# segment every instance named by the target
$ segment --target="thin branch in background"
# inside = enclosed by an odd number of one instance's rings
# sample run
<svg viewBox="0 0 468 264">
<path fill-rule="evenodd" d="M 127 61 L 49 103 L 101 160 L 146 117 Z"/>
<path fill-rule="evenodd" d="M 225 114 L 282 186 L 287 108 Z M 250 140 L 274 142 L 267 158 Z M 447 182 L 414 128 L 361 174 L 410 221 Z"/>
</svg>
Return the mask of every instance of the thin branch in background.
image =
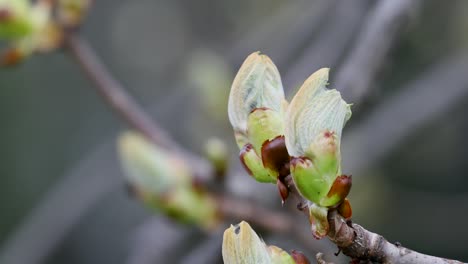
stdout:
<svg viewBox="0 0 468 264">
<path fill-rule="evenodd" d="M 385 63 L 385 60 L 390 50 L 397 40 L 400 34 L 409 24 L 421 4 L 419 0 L 384 0 L 378 2 L 363 24 L 363 28 L 359 34 L 355 43 L 354 47 L 338 72 L 336 79 L 333 83 L 336 88 L 341 92 L 346 100 L 355 104 L 359 104 L 362 99 L 366 96 L 377 73 Z"/>
<path fill-rule="evenodd" d="M 288 67 L 283 79 L 283 83 L 286 91 L 292 93 L 297 86 L 313 72 L 318 69 L 324 67 L 335 67 L 345 52 L 347 47 L 362 23 L 363 19 L 369 8 L 369 1 L 365 0 L 357 0 L 355 1 L 342 1 L 336 6 L 334 11 L 329 15 L 329 19 L 325 21 L 321 24 L 316 37 L 308 47 L 296 58 L 294 63 Z"/>
<path fill-rule="evenodd" d="M 443 264 L 457 264 L 462 262 L 428 255 L 417 252 L 404 247 L 398 244 L 396 245 L 389 242 L 382 236 L 371 232 L 365 229 L 361 226 L 357 224 L 348 222 L 340 215 L 335 210 L 331 210 L 328 214 L 328 221 L 330 226 L 330 230 L 328 234 L 328 238 L 337 245 L 340 251 L 354 260 L 361 261 L 381 263 L 403 263 L 424 264 L 428 263 Z M 292 196 L 296 199 L 299 204 L 304 205 L 308 203 L 299 193 L 291 176 L 287 176 L 286 181 Z M 302 210 L 306 215 L 307 220 L 309 208 L 302 208 Z"/>
<path fill-rule="evenodd" d="M 287 68 L 290 60 L 296 59 L 295 56 L 314 36 L 326 20 L 333 15 L 334 10 L 338 4 L 338 0 L 320 0 L 318 1 L 307 1 L 289 2 L 282 7 L 275 13 L 270 16 L 259 23 L 252 25 L 246 35 L 243 31 L 241 37 L 234 33 L 234 44 L 227 55 L 232 64 L 239 65 L 244 59 L 245 55 L 257 50 L 272 55 L 276 65 Z"/>
<path fill-rule="evenodd" d="M 468 96 L 468 76 L 465 71 L 468 67 L 468 54 L 460 53 L 447 57 L 418 76 L 412 81 L 402 87 L 400 92 L 389 98 L 371 112 L 367 114 L 365 118 L 344 133 L 342 146 L 343 168 L 345 172 L 351 172 L 356 178 L 366 168 L 379 161 L 387 155 L 405 139 L 416 132 L 418 128 L 432 120 L 446 113 Z"/>
<path fill-rule="evenodd" d="M 116 80 L 112 76 L 97 58 L 96 54 L 89 46 L 89 44 L 77 35 L 73 33 L 67 35 L 66 40 L 66 46 L 75 60 L 81 67 L 83 71 L 93 83 L 95 88 L 101 96 L 114 111 L 133 128 L 141 133 L 156 144 L 171 149 L 177 145 L 163 129 L 159 127 L 151 117 L 142 109 Z"/>
<path fill-rule="evenodd" d="M 67 49 L 89 79 L 94 84 L 93 87 L 110 107 L 116 113 L 131 127 L 146 137 L 157 145 L 172 151 L 180 155 L 189 162 L 194 173 L 201 181 L 209 180 L 213 174 L 213 169 L 208 162 L 199 156 L 195 155 L 178 145 L 167 132 L 158 125 L 133 99 L 116 79 L 111 75 L 107 69 L 101 62 L 89 44 L 76 33 L 69 33 L 65 39 L 65 45 Z"/>
</svg>

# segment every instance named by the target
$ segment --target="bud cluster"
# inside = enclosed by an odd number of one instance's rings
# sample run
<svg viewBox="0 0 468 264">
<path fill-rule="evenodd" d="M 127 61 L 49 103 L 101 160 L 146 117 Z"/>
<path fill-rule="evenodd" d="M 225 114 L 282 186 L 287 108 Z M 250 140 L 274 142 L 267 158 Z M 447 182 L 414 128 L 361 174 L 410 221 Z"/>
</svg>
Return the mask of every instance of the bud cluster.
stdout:
<svg viewBox="0 0 468 264">
<path fill-rule="evenodd" d="M 245 168 L 257 181 L 276 183 L 284 202 L 288 194 L 288 186 L 285 185 L 284 178 L 290 174 L 300 194 L 309 201 L 310 218 L 314 236 L 321 238 L 328 233 L 327 213 L 330 208 L 339 208 L 346 218 L 351 217 L 351 207 L 346 199 L 351 187 L 351 177 L 341 174 L 341 162 L 340 145 L 342 129 L 351 116 L 350 105 L 345 102 L 338 91 L 326 88 L 328 80 L 329 69 L 323 68 L 312 74 L 304 83 L 289 104 L 285 100 L 280 76 L 276 67 L 268 57 L 257 52 L 250 55 L 242 65 L 232 85 L 229 101 L 229 116 L 240 150 L 240 159 Z"/>
<path fill-rule="evenodd" d="M 125 132 L 120 136 L 118 145 L 121 162 L 131 192 L 146 205 L 150 208 L 161 211 L 170 217 L 181 222 L 185 222 L 195 224 L 207 229 L 214 227 L 218 221 L 218 217 L 216 201 L 203 189 L 195 183 L 189 169 L 183 160 L 171 153 L 154 145 L 139 134 L 135 132 Z"/>
<path fill-rule="evenodd" d="M 65 29 L 77 27 L 80 23 L 86 12 L 91 0 L 56 0 L 58 1 L 44 0 L 31 1 L 29 0 L 0 0 L 0 40 L 5 40 L 9 42 L 9 48 L 5 51 L 0 59 L 0 64 L 5 65 L 13 65 L 18 63 L 28 56 L 34 53 L 48 52 L 59 48 L 63 42 Z"/>
<path fill-rule="evenodd" d="M 310 263 L 302 253 L 294 250 L 289 254 L 284 250 L 278 247 L 272 245 L 268 246 L 260 239 L 256 233 L 247 222 L 243 221 L 237 225 L 231 225 L 231 227 L 225 230 L 223 238 L 222 253 L 224 264 L 234 264 L 238 263 L 251 264 L 306 264 Z"/>
</svg>

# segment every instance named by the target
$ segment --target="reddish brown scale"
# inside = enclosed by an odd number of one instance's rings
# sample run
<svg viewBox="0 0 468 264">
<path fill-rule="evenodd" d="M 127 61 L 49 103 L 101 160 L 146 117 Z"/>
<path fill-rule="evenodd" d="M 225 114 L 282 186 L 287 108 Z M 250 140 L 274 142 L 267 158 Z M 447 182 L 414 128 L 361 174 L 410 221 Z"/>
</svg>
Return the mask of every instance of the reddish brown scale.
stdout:
<svg viewBox="0 0 468 264">
<path fill-rule="evenodd" d="M 0 22 L 8 22 L 12 17 L 12 15 L 10 11 L 6 9 L 0 9 Z"/>
<path fill-rule="evenodd" d="M 252 144 L 248 143 L 250 144 L 246 144 L 241 150 L 239 156 L 241 163 L 246 171 L 247 171 L 250 176 L 253 176 L 253 174 L 251 170 L 249 169 L 244 160 L 245 159 L 245 155 L 253 148 Z"/>
<path fill-rule="evenodd" d="M 286 184 L 279 178 L 277 180 L 277 185 L 280 196 L 282 200 L 282 201 L 283 206 L 285 202 L 289 195 L 289 190 Z"/>
<path fill-rule="evenodd" d="M 258 110 L 270 110 L 270 108 L 264 107 L 258 107 L 260 108 L 255 108 L 250 111 L 250 113 L 252 113 Z"/>
<path fill-rule="evenodd" d="M 309 161 L 311 160 L 306 157 L 293 157 L 290 162 L 290 166 L 294 166 L 294 167 L 298 165 L 299 164 L 305 165 L 305 164 Z"/>
<path fill-rule="evenodd" d="M 344 201 L 339 205 L 337 209 L 339 214 L 344 217 L 344 218 L 348 220 L 349 219 L 352 217 L 352 209 L 350 203 L 348 199 L 344 199 Z"/>
<path fill-rule="evenodd" d="M 332 131 L 326 131 L 324 134 L 325 137 L 328 138 L 332 137 L 334 134 L 334 132 Z"/>
<path fill-rule="evenodd" d="M 291 253 L 292 258 L 293 258 L 296 263 L 297 264 L 310 264 L 310 262 L 306 256 L 301 252 L 296 250 L 292 250 Z"/>
<path fill-rule="evenodd" d="M 279 176 L 285 177 L 290 172 L 285 169 L 290 160 L 290 157 L 286 149 L 285 140 L 284 136 L 278 136 L 273 139 L 265 141 L 262 146 L 261 151 L 262 162 L 264 167 L 278 172 L 281 174 L 287 174 Z"/>
<path fill-rule="evenodd" d="M 204 183 L 200 178 L 194 177 L 193 177 L 191 181 L 191 183 L 194 191 L 195 190 L 197 192 L 203 192 L 205 191 L 205 187 Z"/>
<path fill-rule="evenodd" d="M 342 175 L 336 178 L 332 186 L 327 195 L 327 197 L 331 197 L 335 195 L 337 195 L 343 200 L 346 198 L 350 191 L 352 184 L 352 176 Z"/>
<path fill-rule="evenodd" d="M 0 64 L 3 66 L 10 66 L 17 65 L 23 59 L 23 55 L 16 49 L 8 49 L 2 54 L 0 60 Z"/>
<path fill-rule="evenodd" d="M 284 164 L 279 171 L 279 175 L 278 177 L 284 182 L 286 177 L 289 175 L 290 175 L 290 162 L 288 162 Z"/>
</svg>

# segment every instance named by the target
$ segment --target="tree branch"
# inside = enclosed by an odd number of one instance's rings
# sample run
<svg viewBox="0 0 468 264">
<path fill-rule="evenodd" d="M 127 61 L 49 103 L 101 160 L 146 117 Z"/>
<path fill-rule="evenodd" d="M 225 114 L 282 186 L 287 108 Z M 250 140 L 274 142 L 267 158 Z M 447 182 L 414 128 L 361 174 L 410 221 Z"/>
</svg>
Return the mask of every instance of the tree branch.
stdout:
<svg viewBox="0 0 468 264">
<path fill-rule="evenodd" d="M 345 220 L 342 216 L 338 214 L 336 210 L 330 210 L 328 214 L 328 221 L 330 226 L 330 230 L 328 234 L 328 238 L 337 245 L 342 253 L 357 261 L 371 261 L 377 263 L 399 263 L 404 264 L 408 263 L 419 264 L 431 263 L 440 264 L 454 264 L 463 262 L 423 254 L 409 249 L 397 244 L 393 244 L 387 241 L 383 236 L 369 231 L 357 224 Z M 286 181 L 291 193 L 301 205 L 306 205 L 307 201 L 299 194 L 291 176 L 287 176 Z M 308 208 L 301 206 L 301 210 L 308 216 Z"/>
<path fill-rule="evenodd" d="M 152 141 L 157 145 L 172 149 L 177 145 L 163 129 L 156 124 L 154 120 L 139 106 L 125 90 L 120 83 L 115 80 L 105 67 L 99 60 L 94 52 L 87 42 L 75 33 L 71 33 L 66 36 L 65 43 L 67 49 L 86 75 L 93 83 L 95 88 L 99 94 L 106 102 L 126 123 Z"/>
<path fill-rule="evenodd" d="M 207 161 L 183 148 L 162 128 L 140 107 L 126 91 L 122 85 L 113 77 L 99 59 L 88 43 L 76 33 L 70 32 L 65 39 L 65 46 L 87 77 L 94 84 L 93 87 L 115 113 L 120 117 L 131 127 L 143 135 L 157 145 L 172 151 L 181 156 L 189 162 L 194 173 L 201 181 L 205 181 L 209 179 L 213 176 L 214 170 Z"/>
<path fill-rule="evenodd" d="M 394 244 L 387 241 L 383 236 L 369 231 L 355 223 L 349 224 L 335 211 L 331 211 L 328 216 L 330 225 L 330 232 L 328 236 L 341 250 L 346 255 L 354 259 L 362 260 L 366 260 L 379 263 L 399 263 L 403 264 L 410 263 L 416 264 L 420 263 L 447 264 L 454 264 L 463 262 L 428 255 L 420 253 L 404 247 L 397 243 Z"/>
<path fill-rule="evenodd" d="M 410 21 L 420 4 L 419 0 L 385 0 L 377 3 L 376 6 L 368 16 L 350 54 L 339 71 L 334 84 L 342 93 L 344 98 L 348 101 L 357 104 L 366 96 L 370 89 L 371 84 L 377 73 L 381 68 L 391 48 L 396 41 L 400 33 L 408 26 Z"/>
</svg>

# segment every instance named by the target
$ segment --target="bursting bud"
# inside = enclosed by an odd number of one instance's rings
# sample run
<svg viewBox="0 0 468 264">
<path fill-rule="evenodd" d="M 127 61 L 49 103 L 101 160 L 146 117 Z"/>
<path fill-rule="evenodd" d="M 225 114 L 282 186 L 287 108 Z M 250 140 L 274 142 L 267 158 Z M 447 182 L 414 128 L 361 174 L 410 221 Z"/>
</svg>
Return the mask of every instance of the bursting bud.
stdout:
<svg viewBox="0 0 468 264">
<path fill-rule="evenodd" d="M 84 18 L 91 3 L 91 0 L 58 0 L 58 9 L 57 13 L 60 24 L 68 28 L 74 28 L 79 26 L 82 22 L 83 18 Z"/>
<path fill-rule="evenodd" d="M 329 229 L 327 217 L 329 208 L 335 208 L 343 203 L 351 188 L 351 176 L 341 175 L 341 165 L 340 144 L 342 129 L 351 116 L 350 105 L 345 102 L 338 91 L 325 88 L 327 86 L 329 69 L 323 68 L 312 74 L 304 83 L 289 105 L 285 122 L 285 134 L 287 150 L 291 156 L 290 168 L 292 177 L 298 190 L 304 198 L 309 200 L 310 219 L 314 236 L 320 238 L 326 235 Z M 345 212 L 350 216 L 350 208 L 341 208 Z M 349 207 L 349 201 L 344 204 Z"/>
<path fill-rule="evenodd" d="M 284 142 L 284 115 L 287 104 L 284 98 L 284 94 L 280 76 L 277 68 L 268 56 L 255 52 L 248 56 L 240 68 L 233 82 L 230 93 L 228 107 L 229 118 L 234 130 L 237 144 L 241 150 L 240 159 L 247 171 L 258 181 L 276 183 L 279 176 L 285 172 L 285 165 L 290 161 Z"/>
<path fill-rule="evenodd" d="M 208 193 L 201 189 L 193 183 L 192 176 L 189 169 L 183 160 L 174 154 L 169 152 L 154 145 L 138 133 L 134 132 L 125 132 L 119 138 L 118 143 L 118 147 L 121 164 L 130 188 L 137 198 L 150 208 L 155 209 L 178 221 L 195 224 L 207 229 L 215 226 L 218 222 L 217 209 L 215 201 Z"/>
<path fill-rule="evenodd" d="M 32 22 L 29 16 L 31 6 L 29 0 L 0 0 L 0 38 L 5 39 L 16 39 L 25 36 L 31 32 L 33 28 Z"/>
<path fill-rule="evenodd" d="M 282 249 L 275 246 L 267 246 L 258 236 L 248 223 L 243 221 L 237 225 L 233 225 L 224 232 L 222 250 L 223 260 L 225 264 L 296 264 L 294 258 Z"/>
<path fill-rule="evenodd" d="M 32 4 L 24 0 L 0 0 L 0 38 L 11 40 L 10 46 L 2 55 L 0 59 L 0 64 L 6 66 L 17 64 L 25 58 L 35 52 L 47 52 L 57 48 L 63 43 L 63 34 L 62 30 L 54 21 L 52 15 L 52 1 L 44 0 L 40 1 L 36 1 Z M 12 6 L 17 8 L 10 8 Z"/>
<path fill-rule="evenodd" d="M 217 138 L 210 138 L 205 144 L 204 149 L 205 155 L 207 159 L 211 162 L 215 171 L 216 176 L 218 180 L 223 180 L 228 166 L 228 153 L 227 148 L 225 144 L 221 139 Z"/>
</svg>

